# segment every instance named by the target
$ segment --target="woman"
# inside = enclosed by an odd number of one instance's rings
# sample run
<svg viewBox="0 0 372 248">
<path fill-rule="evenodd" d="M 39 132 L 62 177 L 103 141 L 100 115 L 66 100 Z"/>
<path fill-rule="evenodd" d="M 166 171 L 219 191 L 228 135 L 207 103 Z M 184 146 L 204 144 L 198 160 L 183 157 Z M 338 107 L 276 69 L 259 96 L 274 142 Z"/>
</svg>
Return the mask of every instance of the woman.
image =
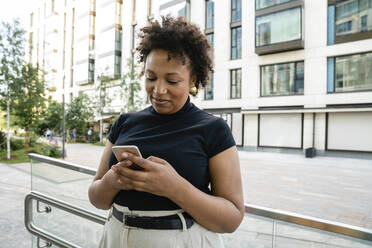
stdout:
<svg viewBox="0 0 372 248">
<path fill-rule="evenodd" d="M 210 47 L 205 37 L 197 27 L 179 18 L 165 17 L 161 24 L 154 22 L 142 29 L 141 42 L 137 49 L 140 55 L 140 62 L 144 62 L 144 70 L 146 91 L 152 106 L 138 112 L 121 115 L 112 127 L 97 173 L 89 190 L 89 197 L 92 204 L 101 209 L 110 209 L 109 217 L 106 224 L 100 247 L 196 247 L 223 247 L 221 239 L 217 233 L 232 232 L 239 226 L 244 214 L 244 208 L 239 161 L 236 146 L 227 124 L 222 120 L 199 109 L 190 102 L 189 94 L 195 95 L 198 88 L 205 87 L 209 74 L 212 70 L 212 63 L 209 54 Z M 119 163 L 111 152 L 113 145 L 137 145 L 144 158 L 128 153 L 123 153 Z M 144 170 L 135 170 L 127 168 L 133 164 L 140 166 Z"/>
</svg>

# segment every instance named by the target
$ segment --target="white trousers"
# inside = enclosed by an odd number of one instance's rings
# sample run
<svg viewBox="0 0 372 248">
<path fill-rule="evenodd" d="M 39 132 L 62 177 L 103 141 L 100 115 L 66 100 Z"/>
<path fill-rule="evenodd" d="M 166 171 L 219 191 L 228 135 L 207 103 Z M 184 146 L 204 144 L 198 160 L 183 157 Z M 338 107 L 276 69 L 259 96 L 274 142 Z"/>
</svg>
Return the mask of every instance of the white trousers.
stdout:
<svg viewBox="0 0 372 248">
<path fill-rule="evenodd" d="M 221 238 L 219 234 L 210 231 L 195 222 L 189 229 L 186 228 L 184 218 L 182 214 L 183 210 L 161 211 L 131 211 L 126 207 L 115 204 L 114 205 L 116 209 L 127 214 L 132 214 L 140 216 L 164 216 L 178 214 L 184 226 L 184 230 L 158 230 L 150 229 L 130 228 L 115 218 L 112 214 L 112 208 L 111 208 L 108 219 L 105 224 L 103 236 L 99 245 L 99 248 L 223 248 L 224 246 Z"/>
</svg>

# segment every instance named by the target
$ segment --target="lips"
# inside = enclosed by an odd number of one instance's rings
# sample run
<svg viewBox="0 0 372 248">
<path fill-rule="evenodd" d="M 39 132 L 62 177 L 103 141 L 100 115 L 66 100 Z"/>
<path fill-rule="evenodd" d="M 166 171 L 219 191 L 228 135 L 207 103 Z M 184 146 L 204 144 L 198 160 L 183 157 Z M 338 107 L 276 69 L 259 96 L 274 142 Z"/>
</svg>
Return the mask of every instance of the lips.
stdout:
<svg viewBox="0 0 372 248">
<path fill-rule="evenodd" d="M 157 98 L 152 96 L 151 98 L 152 98 L 153 103 L 158 104 L 156 105 L 161 105 L 169 103 L 170 101 L 165 99 Z"/>
</svg>

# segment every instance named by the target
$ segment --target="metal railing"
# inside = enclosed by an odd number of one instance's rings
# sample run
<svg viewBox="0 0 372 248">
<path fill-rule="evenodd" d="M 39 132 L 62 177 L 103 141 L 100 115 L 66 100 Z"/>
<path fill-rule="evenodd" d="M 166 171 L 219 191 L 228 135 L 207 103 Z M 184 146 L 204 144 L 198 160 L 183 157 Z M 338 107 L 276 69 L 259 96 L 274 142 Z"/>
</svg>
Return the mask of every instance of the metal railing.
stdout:
<svg viewBox="0 0 372 248">
<path fill-rule="evenodd" d="M 25 198 L 25 218 L 24 218 L 26 229 L 31 233 L 36 236 L 41 238 L 46 241 L 61 247 L 75 248 L 80 246 L 67 241 L 49 232 L 38 227 L 33 223 L 32 218 L 32 201 L 36 199 L 37 205 L 37 212 L 40 213 L 44 212 L 48 213 L 52 211 L 52 207 L 55 207 L 61 210 L 65 211 L 69 213 L 100 224 L 105 225 L 106 217 L 75 206 L 51 197 L 45 195 L 37 192 L 30 192 Z M 42 211 L 39 207 L 39 203 L 43 203 L 47 205 L 45 207 Z"/>
<path fill-rule="evenodd" d="M 102 225 L 105 223 L 106 217 L 67 203 L 37 192 L 32 191 L 25 197 L 25 225 L 28 231 L 46 241 L 61 247 L 81 247 L 72 243 L 71 243 L 56 236 L 47 231 L 35 226 L 32 220 L 32 201 L 37 201 L 37 212 L 51 212 L 51 206 L 80 217 Z M 293 213 L 249 204 L 245 204 L 245 212 L 252 215 L 264 217 L 272 219 L 309 227 L 320 230 L 332 233 L 336 233 L 362 240 L 372 241 L 372 230 L 360 227 L 345 224 L 313 217 Z M 91 175 L 95 175 L 96 170 L 76 164 L 36 154 L 29 154 L 30 159 L 41 162 Z M 47 205 L 43 210 L 40 211 L 39 204 L 41 202 Z"/>
</svg>

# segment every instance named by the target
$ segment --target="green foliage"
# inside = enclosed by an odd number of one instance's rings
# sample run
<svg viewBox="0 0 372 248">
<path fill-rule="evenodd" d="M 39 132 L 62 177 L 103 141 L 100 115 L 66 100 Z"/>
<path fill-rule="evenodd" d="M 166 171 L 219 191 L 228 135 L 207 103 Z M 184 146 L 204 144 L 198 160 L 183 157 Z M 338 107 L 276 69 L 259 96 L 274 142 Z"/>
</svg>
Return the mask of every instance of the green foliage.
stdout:
<svg viewBox="0 0 372 248">
<path fill-rule="evenodd" d="M 46 146 L 48 147 L 44 147 L 40 152 L 41 155 L 43 155 L 51 157 L 58 158 L 62 157 L 62 153 L 58 146 Z"/>
<path fill-rule="evenodd" d="M 25 143 L 24 139 L 12 139 L 11 138 L 10 143 L 11 150 L 19 150 L 23 148 L 25 148 Z"/>
<path fill-rule="evenodd" d="M 22 77 L 19 79 L 17 81 L 16 89 L 14 89 L 14 93 L 15 97 L 11 99 L 11 108 L 13 115 L 17 116 L 17 125 L 22 128 L 27 132 L 37 127 L 38 123 L 42 118 L 43 111 L 45 107 L 45 83 L 41 78 L 39 69 L 34 67 L 30 64 L 27 64 L 22 67 Z"/>
<path fill-rule="evenodd" d="M 34 147 L 36 145 L 37 141 L 39 138 L 40 137 L 36 134 L 32 132 L 31 131 L 29 139 L 29 143 L 30 147 Z"/>
<path fill-rule="evenodd" d="M 0 131 L 0 150 L 2 150 L 6 148 L 6 142 L 7 140 L 5 132 Z"/>
<path fill-rule="evenodd" d="M 120 92 L 120 99 L 126 99 L 126 102 L 122 106 L 121 112 L 125 113 L 130 112 L 135 112 L 142 109 L 144 100 L 141 97 L 139 93 L 141 92 L 141 87 L 139 79 L 139 75 L 138 73 L 139 69 L 131 57 L 127 62 L 128 71 L 122 76 L 120 84 L 121 89 Z"/>
<path fill-rule="evenodd" d="M 25 30 L 20 27 L 20 21 L 16 18 L 13 23 L 3 22 L 0 28 L 0 89 L 0 95 L 4 97 L 1 105 L 4 110 L 7 102 L 6 101 L 12 98 L 19 88 L 17 82 L 22 74 L 22 67 L 24 64 L 24 49 L 24 38 Z"/>
<path fill-rule="evenodd" d="M 25 30 L 20 27 L 19 19 L 12 22 L 14 23 L 7 23 L 3 22 L 0 28 L 0 96 L 2 96 L 0 103 L 1 107 L 5 110 L 9 106 L 11 114 L 15 116 L 16 125 L 22 128 L 26 131 L 26 141 L 29 145 L 29 132 L 36 127 L 41 118 L 43 108 L 45 99 L 45 86 L 41 72 L 38 68 L 26 63 L 24 57 L 24 46 L 25 40 L 24 38 Z"/>
<path fill-rule="evenodd" d="M 90 142 L 93 143 L 95 143 L 99 141 L 99 133 L 94 131 L 93 132 L 91 136 Z"/>
<path fill-rule="evenodd" d="M 43 117 L 42 121 L 40 121 L 36 127 L 35 132 L 40 135 L 44 134 L 46 129 L 49 128 L 55 132 L 53 133 L 61 133 L 62 131 L 62 103 L 49 99 L 47 105 L 48 106 L 44 112 L 43 113 Z"/>
<path fill-rule="evenodd" d="M 66 129 L 70 129 L 71 133 L 74 127 L 75 128 L 76 128 L 78 136 L 83 135 L 85 135 L 87 131 L 87 122 L 92 120 L 93 118 L 93 110 L 91 106 L 91 102 L 87 95 L 83 93 L 82 93 L 77 96 L 78 97 L 73 98 L 73 99 L 70 104 L 67 104 L 66 119 Z"/>
<path fill-rule="evenodd" d="M 115 111 L 110 106 L 110 104 L 114 98 L 118 97 L 122 100 L 122 105 L 121 112 L 134 112 L 140 110 L 144 106 L 144 101 L 140 95 L 141 89 L 141 85 L 139 79 L 139 69 L 134 63 L 133 59 L 129 58 L 127 61 L 126 71 L 120 78 L 116 77 L 111 77 L 103 74 L 98 77 L 98 83 L 96 89 L 96 100 L 93 105 L 96 115 L 101 116 L 105 112 L 111 112 Z"/>
</svg>

